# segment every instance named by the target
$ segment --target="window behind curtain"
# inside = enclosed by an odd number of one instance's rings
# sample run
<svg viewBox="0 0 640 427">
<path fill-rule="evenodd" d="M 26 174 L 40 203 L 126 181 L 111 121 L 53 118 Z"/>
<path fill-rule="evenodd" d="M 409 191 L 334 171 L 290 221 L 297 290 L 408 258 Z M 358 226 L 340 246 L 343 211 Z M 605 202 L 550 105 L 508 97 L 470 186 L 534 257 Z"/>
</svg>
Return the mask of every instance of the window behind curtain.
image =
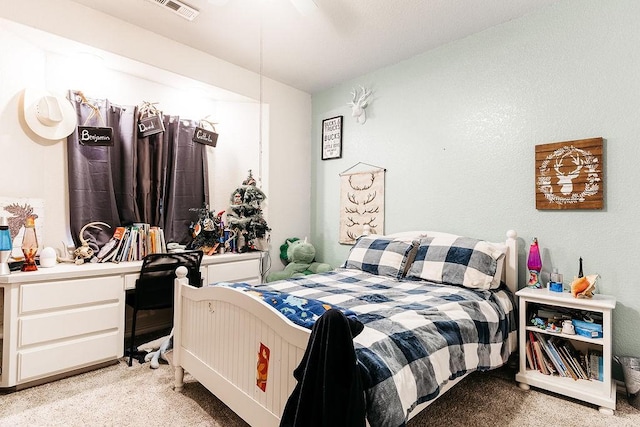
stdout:
<svg viewBox="0 0 640 427">
<path fill-rule="evenodd" d="M 189 120 L 180 120 L 178 116 L 163 115 L 165 132 L 141 138 L 137 134 L 138 107 L 111 104 L 108 100 L 87 98 L 85 104 L 77 91 L 70 91 L 69 97 L 76 109 L 79 124 L 87 126 L 107 126 L 113 128 L 114 146 L 84 146 L 79 144 L 76 131 L 67 140 L 70 224 L 71 233 L 76 246 L 81 244 L 78 234 L 83 226 L 89 222 L 102 221 L 113 227 L 107 230 L 87 229 L 84 236 L 95 250 L 108 241 L 117 226 L 141 222 L 163 227 L 167 242 L 189 243 L 189 226 L 195 215 L 189 208 L 198 208 L 208 201 L 206 147 L 191 140 L 197 123 Z M 93 110 L 89 104 L 99 108 L 100 117 L 91 114 Z"/>
</svg>

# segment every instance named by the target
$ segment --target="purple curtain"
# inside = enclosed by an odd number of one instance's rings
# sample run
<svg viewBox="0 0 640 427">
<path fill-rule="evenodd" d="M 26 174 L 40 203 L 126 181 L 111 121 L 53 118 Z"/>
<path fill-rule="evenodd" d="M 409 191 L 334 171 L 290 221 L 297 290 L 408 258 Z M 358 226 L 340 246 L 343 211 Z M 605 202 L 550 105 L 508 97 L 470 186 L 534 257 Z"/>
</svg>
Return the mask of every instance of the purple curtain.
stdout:
<svg viewBox="0 0 640 427">
<path fill-rule="evenodd" d="M 165 124 L 168 133 L 172 136 L 167 155 L 167 176 L 172 178 L 166 181 L 166 193 L 163 199 L 165 209 L 163 221 L 165 234 L 173 241 L 185 244 L 192 240 L 189 231 L 189 225 L 197 220 L 197 213 L 188 209 L 193 208 L 201 208 L 205 203 L 209 204 L 208 195 L 208 173 L 206 157 L 206 146 L 192 141 L 193 135 L 197 122 L 188 120 L 181 120 L 177 117 L 171 117 Z"/>
<path fill-rule="evenodd" d="M 90 222 L 101 221 L 111 225 L 111 229 L 87 229 L 83 235 L 95 251 L 108 241 L 117 226 L 141 222 L 157 225 L 164 229 L 167 242 L 189 243 L 189 224 L 198 216 L 190 208 L 198 208 L 208 201 L 206 154 L 205 146 L 191 141 L 196 122 L 181 120 L 176 116 L 164 116 L 165 132 L 145 137 L 138 137 L 137 130 L 138 107 L 114 105 L 105 99 L 82 98 L 78 91 L 70 91 L 69 97 L 76 109 L 79 125 L 90 126 L 107 126 L 113 129 L 114 146 L 84 146 L 79 143 L 77 131 L 67 138 L 70 222 L 71 232 L 76 246 L 80 245 L 79 232 L 84 225 Z M 96 115 L 91 105 L 98 107 L 100 115 Z"/>
<path fill-rule="evenodd" d="M 67 140 L 70 225 L 70 230 L 76 246 L 81 244 L 79 234 L 83 226 L 89 222 L 100 221 L 109 224 L 113 229 L 87 229 L 84 236 L 95 250 L 108 241 L 112 234 L 114 228 L 123 222 L 118 204 L 120 198 L 124 212 L 129 217 L 135 217 L 134 206 L 127 202 L 127 192 L 134 192 L 134 188 L 127 189 L 128 177 L 136 173 L 131 167 L 129 152 L 134 143 L 135 127 L 135 107 L 123 107 L 110 104 L 108 100 L 87 99 L 86 104 L 77 92 L 71 90 L 69 97 L 76 109 L 79 125 L 109 127 L 113 128 L 114 146 L 89 146 L 79 144 L 78 132 L 72 133 Z M 98 109 L 100 114 L 96 114 L 92 105 Z"/>
</svg>

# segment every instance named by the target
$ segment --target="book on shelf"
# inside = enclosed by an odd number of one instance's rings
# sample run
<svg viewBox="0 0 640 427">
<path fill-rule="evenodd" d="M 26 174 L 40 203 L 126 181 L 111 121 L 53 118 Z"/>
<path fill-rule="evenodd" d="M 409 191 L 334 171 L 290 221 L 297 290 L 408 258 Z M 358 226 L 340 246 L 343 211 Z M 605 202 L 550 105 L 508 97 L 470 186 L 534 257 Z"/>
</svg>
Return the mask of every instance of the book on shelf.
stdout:
<svg viewBox="0 0 640 427">
<path fill-rule="evenodd" d="M 587 358 L 589 362 L 590 378 L 594 380 L 603 381 L 603 360 L 602 351 L 594 349 L 589 349 L 587 354 Z"/>
<path fill-rule="evenodd" d="M 125 227 L 117 227 L 115 230 L 113 235 L 109 241 L 104 245 L 100 249 L 96 255 L 97 262 L 106 262 L 113 258 L 122 242 L 123 237 L 125 232 Z"/>
<path fill-rule="evenodd" d="M 572 344 L 570 340 L 563 340 L 561 344 L 562 349 L 566 355 L 574 370 L 580 379 L 589 380 L 589 378 L 584 368 L 581 363 L 581 354 Z"/>
<path fill-rule="evenodd" d="M 157 247 L 158 247 L 157 236 L 158 233 L 156 229 L 152 227 L 149 231 L 148 238 L 148 244 L 147 246 L 151 254 L 152 253 L 156 253 L 158 252 Z"/>
<path fill-rule="evenodd" d="M 164 232 L 162 228 L 159 228 L 158 230 L 160 234 L 160 250 L 162 253 L 166 253 L 167 252 L 167 248 L 166 243 Z"/>
<path fill-rule="evenodd" d="M 113 258 L 113 262 L 119 262 L 123 261 L 124 254 L 128 251 L 128 249 L 130 242 L 130 237 L 131 229 L 128 227 L 126 227 L 124 237 L 123 235 L 122 243 L 117 253 Z"/>
<path fill-rule="evenodd" d="M 538 362 L 539 371 L 546 375 L 551 375 L 555 373 L 555 369 L 542 349 L 540 342 L 536 341 L 533 343 L 536 354 Z"/>
<path fill-rule="evenodd" d="M 124 234 L 122 235 L 122 239 L 119 244 L 118 242 L 118 247 L 116 251 L 113 255 L 110 260 L 113 262 L 118 262 L 122 261 L 122 254 L 124 250 L 125 245 L 127 244 L 127 240 L 129 239 L 129 233 L 130 231 L 128 227 L 124 227 Z"/>
<path fill-rule="evenodd" d="M 533 353 L 534 351 L 532 346 L 533 346 L 532 342 L 528 339 L 527 338 L 526 345 L 526 349 L 525 349 L 527 364 L 530 370 L 531 369 L 536 370 L 538 369 L 536 361 Z"/>
<path fill-rule="evenodd" d="M 138 229 L 134 227 L 134 228 L 131 229 L 129 245 L 125 261 L 133 261 L 137 260 L 136 251 L 138 243 Z"/>
<path fill-rule="evenodd" d="M 564 343 L 558 343 L 557 348 L 561 356 L 562 356 L 571 372 L 574 379 L 585 379 L 581 373 L 579 368 L 574 361 L 573 357 L 572 357 Z"/>
<path fill-rule="evenodd" d="M 137 231 L 136 236 L 135 256 L 136 260 L 141 260 L 147 254 L 151 253 L 148 243 L 148 237 L 150 229 L 150 224 L 144 223 L 134 223 L 133 226 Z"/>
<path fill-rule="evenodd" d="M 591 379 L 591 376 L 590 365 L 586 354 L 581 352 L 580 355 L 580 359 L 581 365 L 583 368 L 585 372 L 588 379 Z"/>
<path fill-rule="evenodd" d="M 589 349 L 586 354 L 576 349 L 570 340 L 559 336 L 529 331 L 527 342 L 527 361 L 530 369 L 536 369 L 542 373 L 561 376 L 576 380 L 580 379 L 589 381 L 593 379 L 602 381 L 603 375 L 603 363 L 602 352 L 597 349 Z"/>
<path fill-rule="evenodd" d="M 156 226 L 151 226 L 148 232 L 147 240 L 148 246 L 148 253 L 166 253 L 167 251 L 164 235 L 163 229 Z"/>
<path fill-rule="evenodd" d="M 541 347 L 544 351 L 553 365 L 556 371 L 561 376 L 568 376 L 568 373 L 562 361 L 552 347 L 548 342 L 543 334 L 535 332 L 534 334 Z"/>
<path fill-rule="evenodd" d="M 98 262 L 109 262 L 138 261 L 143 259 L 147 254 L 154 253 L 166 253 L 166 243 L 164 240 L 164 234 L 161 228 L 156 226 L 152 227 L 148 224 L 142 223 L 136 223 L 130 226 L 117 227 L 113 236 L 108 243 L 104 245 L 99 252 Z"/>
<path fill-rule="evenodd" d="M 529 340 L 532 350 L 532 357 L 534 361 L 534 365 L 537 370 L 545 375 L 549 375 L 555 372 L 555 370 L 545 355 L 540 345 L 540 342 L 535 338 L 534 333 L 530 331 L 529 334 Z"/>
<path fill-rule="evenodd" d="M 556 337 L 550 337 L 548 342 L 552 350 L 557 356 L 565 367 L 565 376 L 570 377 L 576 380 L 579 378 L 576 368 L 572 365 L 572 361 L 568 356 L 563 345 L 564 344 L 563 340 Z"/>
</svg>

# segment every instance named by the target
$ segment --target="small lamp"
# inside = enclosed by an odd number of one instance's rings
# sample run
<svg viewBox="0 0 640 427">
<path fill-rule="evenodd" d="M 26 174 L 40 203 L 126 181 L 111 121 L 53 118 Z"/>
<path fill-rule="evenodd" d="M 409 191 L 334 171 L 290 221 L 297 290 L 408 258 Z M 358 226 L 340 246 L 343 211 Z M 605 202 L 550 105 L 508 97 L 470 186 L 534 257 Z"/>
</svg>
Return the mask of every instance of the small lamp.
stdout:
<svg viewBox="0 0 640 427">
<path fill-rule="evenodd" d="M 537 238 L 534 238 L 530 248 L 527 264 L 529 271 L 530 276 L 529 278 L 528 287 L 533 288 L 541 288 L 540 275 L 542 264 Z"/>
<path fill-rule="evenodd" d="M 38 242 L 35 230 L 35 216 L 28 216 L 25 222 L 24 228 L 25 227 L 22 244 L 22 249 L 25 259 L 20 271 L 34 271 L 38 270 L 35 259 L 38 249 Z"/>
<path fill-rule="evenodd" d="M 0 275 L 5 275 L 10 274 L 10 268 L 8 262 L 11 255 L 12 249 L 12 241 L 8 224 L 7 218 L 3 216 L 0 219 Z"/>
</svg>

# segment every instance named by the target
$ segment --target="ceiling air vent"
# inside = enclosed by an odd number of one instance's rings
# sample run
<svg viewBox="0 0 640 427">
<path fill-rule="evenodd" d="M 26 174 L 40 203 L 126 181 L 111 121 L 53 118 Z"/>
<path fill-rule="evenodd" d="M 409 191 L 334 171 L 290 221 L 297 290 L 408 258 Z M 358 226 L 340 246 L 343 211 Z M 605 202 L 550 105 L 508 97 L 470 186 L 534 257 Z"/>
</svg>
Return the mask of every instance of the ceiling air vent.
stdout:
<svg viewBox="0 0 640 427">
<path fill-rule="evenodd" d="M 199 13 L 199 11 L 183 2 L 178 0 L 147 0 L 158 5 L 166 8 L 186 19 L 192 21 Z"/>
</svg>

